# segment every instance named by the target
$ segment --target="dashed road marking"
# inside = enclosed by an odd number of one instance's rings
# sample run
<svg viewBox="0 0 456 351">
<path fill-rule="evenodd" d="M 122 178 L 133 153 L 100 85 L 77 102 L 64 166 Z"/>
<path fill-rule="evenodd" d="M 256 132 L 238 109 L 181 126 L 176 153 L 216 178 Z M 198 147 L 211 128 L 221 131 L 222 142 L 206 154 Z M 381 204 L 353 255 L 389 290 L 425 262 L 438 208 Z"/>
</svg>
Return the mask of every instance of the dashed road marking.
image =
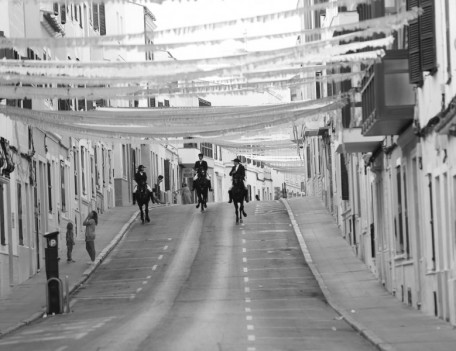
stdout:
<svg viewBox="0 0 456 351">
<path fill-rule="evenodd" d="M 154 271 L 156 270 L 158 266 L 156 265 L 155 264 L 152 268 L 153 272 Z"/>
<path fill-rule="evenodd" d="M 146 257 L 113 257 L 112 260 L 133 260 L 150 259 L 157 259 L 157 257 L 155 256 L 150 256 Z"/>
</svg>

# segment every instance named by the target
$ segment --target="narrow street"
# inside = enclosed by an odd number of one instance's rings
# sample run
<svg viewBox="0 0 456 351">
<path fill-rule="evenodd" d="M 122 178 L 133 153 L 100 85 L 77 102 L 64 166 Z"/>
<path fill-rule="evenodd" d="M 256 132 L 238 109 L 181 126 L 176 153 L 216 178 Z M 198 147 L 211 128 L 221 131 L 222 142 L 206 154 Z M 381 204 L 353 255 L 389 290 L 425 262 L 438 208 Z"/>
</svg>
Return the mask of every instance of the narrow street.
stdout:
<svg viewBox="0 0 456 351">
<path fill-rule="evenodd" d="M 246 210 L 248 215 L 243 224 L 235 225 L 233 205 L 210 203 L 206 212 L 201 214 L 193 205 L 156 208 L 151 213 L 151 223 L 142 226 L 138 221 L 85 285 L 73 297 L 71 314 L 51 316 L 6 337 L 0 340 L 0 350 L 23 350 L 31 347 L 35 350 L 157 350 L 161 351 L 192 350 L 326 350 L 371 350 L 375 348 L 348 325 L 327 305 L 316 281 L 306 263 L 284 205 L 279 201 L 247 203 Z"/>
</svg>

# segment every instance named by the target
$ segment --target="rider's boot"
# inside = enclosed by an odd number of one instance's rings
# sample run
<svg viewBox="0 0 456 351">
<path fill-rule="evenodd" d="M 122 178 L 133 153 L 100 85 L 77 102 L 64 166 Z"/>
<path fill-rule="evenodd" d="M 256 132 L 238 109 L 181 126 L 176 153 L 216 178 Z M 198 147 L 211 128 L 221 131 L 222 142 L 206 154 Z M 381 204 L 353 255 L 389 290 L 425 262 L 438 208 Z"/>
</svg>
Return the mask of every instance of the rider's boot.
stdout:
<svg viewBox="0 0 456 351">
<path fill-rule="evenodd" d="M 245 202 L 248 203 L 249 201 L 248 192 L 246 188 L 245 190 Z"/>
<path fill-rule="evenodd" d="M 232 203 L 232 195 L 231 190 L 228 191 L 229 195 L 229 202 L 227 203 Z"/>
<path fill-rule="evenodd" d="M 133 205 L 137 204 L 136 203 L 136 193 L 135 192 L 131 193 L 133 194 Z"/>
</svg>

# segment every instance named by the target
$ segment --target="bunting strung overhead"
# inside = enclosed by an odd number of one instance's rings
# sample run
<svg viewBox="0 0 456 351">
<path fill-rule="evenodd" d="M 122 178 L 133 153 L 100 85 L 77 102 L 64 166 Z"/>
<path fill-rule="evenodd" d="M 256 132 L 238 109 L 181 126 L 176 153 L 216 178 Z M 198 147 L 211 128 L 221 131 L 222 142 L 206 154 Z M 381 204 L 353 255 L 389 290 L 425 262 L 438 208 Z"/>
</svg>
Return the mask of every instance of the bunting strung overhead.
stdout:
<svg viewBox="0 0 456 351">
<path fill-rule="evenodd" d="M 326 27 L 276 33 L 264 34 L 249 36 L 226 36 L 222 38 L 206 40 L 191 40 L 166 42 L 162 40 L 157 39 L 155 45 L 144 45 L 122 44 L 135 39 L 143 39 L 145 35 L 149 35 L 154 36 L 154 31 L 149 31 L 137 33 L 113 35 L 84 37 L 35 38 L 0 38 L 0 48 L 9 48 L 14 47 L 24 49 L 31 47 L 47 47 L 51 48 L 68 47 L 80 47 L 84 46 L 91 47 L 108 47 L 114 45 L 118 49 L 150 51 L 163 51 L 190 46 L 210 46 L 220 44 L 225 41 L 233 41 L 245 43 L 253 40 L 268 39 L 283 39 L 289 37 L 306 36 L 325 33 L 342 32 L 367 29 L 375 29 L 381 34 L 384 28 L 389 28 L 389 30 L 397 30 L 408 24 L 412 20 L 416 19 L 423 10 L 417 8 L 411 10 L 392 15 L 356 22 Z"/>
<path fill-rule="evenodd" d="M 343 107 L 346 101 L 343 97 L 331 97 L 323 100 L 319 100 L 289 104 L 276 105 L 275 107 L 265 107 L 245 113 L 242 107 L 234 108 L 204 108 L 149 110 L 134 113 L 137 117 L 129 116 L 125 112 L 117 111 L 58 112 L 29 110 L 5 106 L 0 106 L 0 112 L 15 120 L 19 120 L 28 124 L 43 128 L 52 128 L 52 130 L 59 130 L 76 135 L 100 135 L 113 138 L 121 136 L 129 138 L 172 137 L 201 137 L 214 138 L 222 136 L 241 134 L 247 132 L 259 131 L 330 111 Z"/>
<path fill-rule="evenodd" d="M 144 53 L 173 52 L 163 61 L 84 61 L 59 60 L 53 55 L 54 60 L 15 60 L 1 59 L 0 64 L 0 97 L 13 100 L 26 99 L 105 100 L 109 103 L 122 105 L 123 100 L 143 100 L 160 96 L 181 98 L 194 96 L 247 95 L 258 92 L 288 91 L 322 83 L 357 82 L 367 74 L 371 65 L 380 61 L 394 41 L 394 33 L 422 14 L 419 8 L 389 16 L 329 27 L 271 33 L 266 31 L 250 35 L 243 35 L 233 30 L 240 25 L 268 25 L 281 20 L 298 19 L 308 12 L 347 6 L 354 10 L 357 5 L 379 0 L 337 0 L 284 11 L 205 24 L 130 34 L 100 36 L 49 38 L 0 38 L 0 48 L 13 48 L 19 50 L 49 48 L 56 51 L 69 47 L 90 51 L 96 49 L 105 52 L 112 50 L 131 51 Z M 89 111 L 38 111 L 0 105 L 0 113 L 15 121 L 19 121 L 34 126 L 85 138 L 133 140 L 140 139 L 144 142 L 182 142 L 182 138 L 191 137 L 193 142 L 209 142 L 249 156 L 254 161 L 265 162 L 279 170 L 291 173 L 302 173 L 303 164 L 299 147 L 301 140 L 297 132 L 292 138 L 290 132 L 292 125 L 309 119 L 332 118 L 348 102 L 345 94 L 312 100 L 255 106 L 145 109 L 137 108 L 105 108 Z M 90 3 L 132 3 L 136 4 L 161 3 L 166 0 L 95 0 Z M 192 51 L 202 56 L 194 59 L 174 59 L 179 49 Z M 41 3 L 67 3 L 62 0 L 30 0 Z M 87 4 L 87 0 L 71 0 L 73 4 Z M 219 28 L 234 35 L 220 36 Z M 149 33 L 154 43 L 142 40 Z M 298 44 L 287 42 L 292 37 Z"/>
<path fill-rule="evenodd" d="M 321 3 L 289 10 L 269 14 L 246 17 L 234 20 L 230 20 L 204 24 L 173 28 L 155 31 L 156 38 L 169 34 L 180 35 L 186 35 L 198 31 L 211 31 L 236 25 L 260 23 L 264 23 L 270 21 L 274 21 L 286 19 L 293 17 L 302 16 L 306 13 L 313 11 L 324 10 L 330 8 L 336 8 L 339 6 L 354 6 L 371 2 L 371 0 L 336 0 L 336 1 Z"/>
</svg>

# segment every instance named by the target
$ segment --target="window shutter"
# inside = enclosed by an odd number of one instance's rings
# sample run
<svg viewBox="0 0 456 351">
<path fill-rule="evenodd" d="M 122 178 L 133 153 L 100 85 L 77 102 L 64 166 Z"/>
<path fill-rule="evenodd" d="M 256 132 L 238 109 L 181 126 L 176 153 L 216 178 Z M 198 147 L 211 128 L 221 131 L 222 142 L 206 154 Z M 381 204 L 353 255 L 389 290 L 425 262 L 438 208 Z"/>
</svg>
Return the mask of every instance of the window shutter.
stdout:
<svg viewBox="0 0 456 351">
<path fill-rule="evenodd" d="M 421 60 L 420 47 L 420 31 L 418 19 L 410 22 L 408 32 L 409 59 L 409 79 L 410 83 L 415 84 L 421 84 L 423 79 L 422 74 Z M 419 0 L 407 0 L 407 10 L 410 10 L 415 7 L 418 7 L 419 3 Z"/>
<path fill-rule="evenodd" d="M 99 3 L 99 7 L 100 25 L 100 35 L 106 35 L 106 29 L 105 12 L 105 6 L 102 2 L 100 5 Z"/>
<path fill-rule="evenodd" d="M 59 5 L 58 3 L 54 3 L 53 6 L 54 15 L 57 16 L 59 15 Z"/>
<path fill-rule="evenodd" d="M 99 28 L 99 11 L 98 4 L 93 4 L 93 26 L 94 30 L 98 30 Z"/>
<path fill-rule="evenodd" d="M 60 8 L 61 23 L 64 24 L 66 23 L 66 5 L 62 4 Z"/>
<path fill-rule="evenodd" d="M 419 20 L 420 25 L 420 29 L 421 61 L 423 71 L 434 71 L 437 69 L 436 54 L 435 26 L 435 9 L 434 0 L 421 0 L 421 6 L 424 11 Z"/>
<path fill-rule="evenodd" d="M 349 181 L 347 167 L 346 167 L 344 154 L 340 154 L 341 177 L 341 182 L 342 200 L 349 200 Z"/>
</svg>

